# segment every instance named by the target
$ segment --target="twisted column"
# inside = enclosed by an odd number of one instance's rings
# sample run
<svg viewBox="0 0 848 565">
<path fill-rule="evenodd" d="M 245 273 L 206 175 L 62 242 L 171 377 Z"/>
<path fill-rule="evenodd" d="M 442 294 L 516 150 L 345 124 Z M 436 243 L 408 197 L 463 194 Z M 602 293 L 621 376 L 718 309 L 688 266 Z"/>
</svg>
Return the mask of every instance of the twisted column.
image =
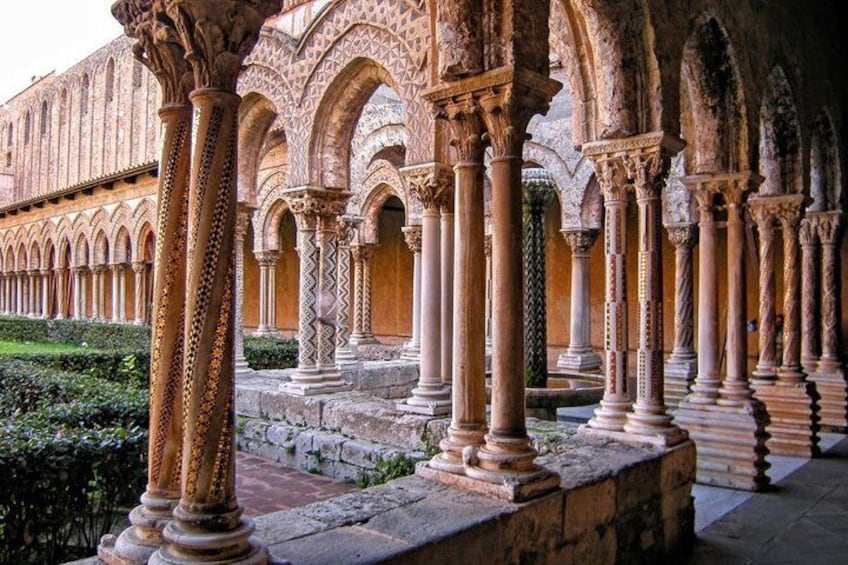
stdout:
<svg viewBox="0 0 848 565">
<path fill-rule="evenodd" d="M 819 358 L 819 339 L 820 335 L 819 324 L 819 253 L 817 229 L 813 219 L 806 218 L 801 221 L 799 233 L 802 255 L 801 279 L 802 283 L 801 294 L 801 364 L 805 373 L 810 374 L 815 371 Z"/>
<path fill-rule="evenodd" d="M 422 203 L 423 209 L 421 232 L 421 324 L 422 328 L 419 379 L 410 397 L 397 404 L 398 410 L 431 415 L 449 414 L 451 405 L 449 388 L 444 384 L 442 347 L 444 343 L 442 332 L 442 272 L 440 208 L 451 194 L 452 175 L 446 167 L 434 163 L 404 168 L 403 172 L 409 192 Z"/>
<path fill-rule="evenodd" d="M 422 230 L 421 226 L 412 225 L 402 228 L 406 244 L 413 255 L 413 294 L 412 317 L 412 335 L 410 341 L 405 344 L 402 356 L 404 359 L 415 360 L 420 360 L 421 311 L 421 260 Z"/>
<path fill-rule="evenodd" d="M 159 184 L 157 194 L 157 230 L 154 257 L 150 384 L 150 414 L 147 487 L 141 498 L 141 504 L 130 512 L 130 526 L 114 541 L 104 538 L 98 550 L 99 558 L 109 564 L 147 563 L 163 542 L 162 531 L 174 517 L 173 512 L 179 501 L 182 457 L 191 454 L 183 449 L 183 403 L 186 276 L 186 256 L 191 148 L 192 114 L 188 93 L 192 85 L 192 78 L 183 47 L 177 42 L 175 25 L 159 3 L 154 10 L 147 2 L 125 0 L 114 4 L 113 14 L 124 26 L 125 33 L 137 40 L 134 53 L 157 77 L 162 91 L 162 107 L 158 110 L 162 127 Z M 113 321 L 126 322 L 126 265 L 115 263 L 112 267 L 113 285 Z M 141 323 L 144 263 L 136 262 L 131 265 L 135 276 L 135 323 Z"/>
<path fill-rule="evenodd" d="M 564 369 L 581 372 L 592 372 L 599 371 L 601 367 L 601 357 L 592 349 L 591 341 L 590 268 L 590 250 L 598 235 L 598 230 L 590 229 L 563 229 L 562 233 L 571 250 L 572 267 L 571 276 L 570 319 L 569 345 L 566 351 L 558 357 L 557 366 Z"/>
<path fill-rule="evenodd" d="M 665 392 L 666 402 L 670 405 L 677 405 L 689 392 L 697 373 L 696 356 L 694 348 L 694 321 L 693 248 L 697 239 L 697 233 L 693 223 L 666 225 L 668 237 L 675 250 L 675 300 L 674 323 L 674 341 L 673 350 L 665 365 Z"/>
<path fill-rule="evenodd" d="M 741 178 L 722 184 L 721 188 L 727 208 L 727 271 L 728 299 L 726 345 L 726 376 L 720 388 L 719 404 L 741 406 L 750 398 L 752 394 L 747 375 L 746 295 L 745 252 L 745 229 L 742 211 L 748 178 Z"/>
<path fill-rule="evenodd" d="M 338 278 L 337 288 L 338 294 L 338 302 L 336 356 L 336 361 L 340 367 L 354 367 L 361 364 L 350 342 L 350 329 L 351 279 L 350 274 L 351 243 L 356 227 L 362 222 L 362 218 L 345 216 L 339 219 L 337 228 Z"/>
<path fill-rule="evenodd" d="M 545 243 L 545 210 L 554 195 L 555 186 L 549 174 L 543 169 L 525 169 L 523 173 L 522 207 L 523 213 L 524 293 L 524 376 L 527 387 L 545 388 L 547 381 L 547 343 Z"/>
<path fill-rule="evenodd" d="M 759 359 L 753 374 L 754 378 L 762 385 L 770 384 L 775 380 L 776 372 L 776 334 L 775 311 L 775 269 L 774 216 L 765 198 L 752 198 L 749 202 L 751 213 L 757 225 L 760 245 L 759 292 Z"/>
<path fill-rule="evenodd" d="M 829 212 L 819 215 L 818 226 L 818 235 L 822 248 L 821 288 L 821 356 L 816 372 L 844 375 L 844 368 L 839 352 L 839 295 L 840 291 L 838 246 L 841 234 L 841 212 Z"/>
<path fill-rule="evenodd" d="M 804 381 L 805 376 L 801 369 L 801 359 L 800 355 L 801 337 L 800 259 L 799 254 L 799 227 L 803 195 L 786 197 L 778 210 L 777 215 L 782 231 L 784 251 L 784 270 L 783 274 L 784 296 L 784 335 L 782 364 L 777 373 L 780 384 L 797 384 Z"/>
</svg>

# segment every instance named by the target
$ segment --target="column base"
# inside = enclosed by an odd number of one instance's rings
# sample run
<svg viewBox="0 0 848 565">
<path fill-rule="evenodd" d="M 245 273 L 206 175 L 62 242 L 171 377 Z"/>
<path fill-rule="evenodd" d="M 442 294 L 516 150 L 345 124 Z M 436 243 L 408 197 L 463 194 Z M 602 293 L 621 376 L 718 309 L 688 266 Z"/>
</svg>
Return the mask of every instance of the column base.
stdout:
<svg viewBox="0 0 848 565">
<path fill-rule="evenodd" d="M 770 478 L 765 474 L 770 465 L 765 459 L 769 451 L 766 445 L 768 416 L 762 403 L 753 398 L 738 406 L 723 406 L 715 404 L 693 404 L 688 397 L 680 405 L 675 414 L 675 422 L 688 432 L 690 438 L 695 442 L 697 451 L 697 483 L 750 491 L 762 491 L 770 485 Z"/>
<path fill-rule="evenodd" d="M 130 512 L 129 519 L 132 525 L 123 531 L 117 538 L 110 534 L 102 536 L 98 549 L 98 557 L 100 561 L 108 565 L 145 565 L 161 546 L 163 542 L 161 533 L 167 524 L 173 520 L 173 509 L 177 506 L 179 499 L 167 499 L 152 497 L 146 493 L 141 496 L 142 504 L 136 507 Z"/>
<path fill-rule="evenodd" d="M 456 429 L 453 424 L 448 428 L 448 436 L 438 444 L 442 452 L 436 455 L 428 462 L 429 466 L 442 472 L 460 475 L 464 475 L 466 464 L 472 460 L 475 456 L 477 449 L 484 444 L 486 431 L 485 426 L 475 429 Z"/>
<path fill-rule="evenodd" d="M 818 396 L 812 383 L 784 384 L 778 382 L 772 385 L 753 385 L 755 398 L 763 403 L 770 420 L 765 430 L 771 437 L 765 442 L 771 454 L 808 458 L 820 455 L 818 431 L 819 427 L 816 400 Z"/>
<path fill-rule="evenodd" d="M 400 357 L 403 360 L 419 362 L 420 360 L 421 353 L 420 349 L 420 345 L 414 345 L 408 342 L 403 348 Z"/>
<path fill-rule="evenodd" d="M 635 441 L 646 441 L 652 445 L 667 447 L 673 446 L 688 440 L 688 434 L 672 422 L 672 417 L 665 413 L 665 405 L 642 407 L 637 402 L 634 406 L 634 411 L 628 413 L 626 417 L 627 421 L 623 428 L 623 433 L 629 436 L 634 436 Z"/>
<path fill-rule="evenodd" d="M 481 494 L 512 502 L 521 502 L 533 499 L 559 489 L 560 485 L 560 476 L 542 467 L 536 466 L 532 472 L 519 473 L 499 472 L 492 472 L 470 466 L 465 467 L 466 474 L 459 474 L 443 470 L 434 466 L 432 462 L 420 462 L 416 467 L 416 475 L 426 479 L 464 490 Z"/>
<path fill-rule="evenodd" d="M 697 360 L 694 356 L 690 358 L 686 357 L 677 357 L 673 354 L 666 362 L 664 368 L 664 398 L 666 405 L 670 408 L 676 408 L 689 393 L 697 375 Z"/>
<path fill-rule="evenodd" d="M 236 530 L 217 533 L 199 532 L 185 530 L 176 522 L 172 522 L 163 530 L 163 537 L 168 543 L 160 548 L 148 562 L 153 565 L 185 565 L 201 563 L 213 563 L 217 565 L 267 565 L 273 562 L 268 551 L 257 539 L 250 537 L 255 528 L 251 520 L 242 518 Z"/>
<path fill-rule="evenodd" d="M 632 403 L 628 400 L 602 399 L 600 402 L 600 407 L 595 410 L 595 417 L 590 420 L 585 426 L 594 429 L 612 431 L 622 431 L 627 419 L 626 415 L 630 410 Z"/>
<path fill-rule="evenodd" d="M 263 329 L 258 329 L 250 334 L 251 336 L 255 337 L 274 338 L 281 339 L 283 336 L 279 330 L 270 328 Z"/>
<path fill-rule="evenodd" d="M 298 396 L 308 396 L 348 391 L 353 389 L 353 385 L 341 379 L 341 374 L 337 372 L 331 374 L 327 373 L 321 373 L 316 371 L 313 372 L 294 374 L 291 381 L 285 382 L 280 385 L 280 390 L 285 393 Z"/>
<path fill-rule="evenodd" d="M 848 383 L 844 372 L 840 370 L 826 373 L 814 372 L 809 375 L 808 379 L 815 383 L 819 398 L 818 403 L 820 410 L 818 414 L 820 418 L 819 424 L 842 431 L 848 429 Z"/>
<path fill-rule="evenodd" d="M 254 370 L 250 367 L 245 357 L 239 356 L 234 360 L 235 372 L 236 375 L 244 375 L 253 374 Z"/>
<path fill-rule="evenodd" d="M 585 373 L 601 372 L 602 362 L 600 355 L 596 352 L 588 349 L 583 351 L 572 351 L 568 350 L 560 355 L 557 360 L 557 367 L 563 369 L 570 371 Z"/>
<path fill-rule="evenodd" d="M 380 342 L 372 335 L 360 335 L 352 334 L 350 337 L 350 343 L 357 346 L 360 345 L 366 345 L 379 344 Z"/>
<path fill-rule="evenodd" d="M 394 405 L 398 412 L 405 412 L 427 416 L 444 416 L 451 413 L 451 396 L 449 388 L 443 387 L 439 390 L 425 390 L 419 387 L 412 389 L 412 396 Z"/>
</svg>

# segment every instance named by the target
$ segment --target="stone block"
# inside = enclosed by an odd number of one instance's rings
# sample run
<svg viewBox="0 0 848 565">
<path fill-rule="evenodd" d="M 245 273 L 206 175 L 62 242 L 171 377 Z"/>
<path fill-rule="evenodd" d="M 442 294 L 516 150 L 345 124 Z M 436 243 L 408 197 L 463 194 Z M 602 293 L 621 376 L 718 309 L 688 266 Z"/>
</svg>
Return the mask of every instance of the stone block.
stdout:
<svg viewBox="0 0 848 565">
<path fill-rule="evenodd" d="M 624 468 L 617 477 L 616 494 L 616 507 L 618 513 L 625 513 L 644 502 L 659 496 L 660 492 L 661 459 L 657 458 L 642 463 Z"/>
<path fill-rule="evenodd" d="M 332 528 L 372 521 L 378 515 L 400 506 L 397 502 L 387 497 L 366 490 L 351 493 L 336 497 L 295 509 L 294 513 L 323 523 Z"/>
<path fill-rule="evenodd" d="M 580 564 L 601 564 L 614 563 L 627 560 L 618 559 L 617 535 L 615 527 L 603 526 L 591 529 L 584 533 L 573 545 L 573 562 L 575 565 Z"/>
<path fill-rule="evenodd" d="M 342 446 L 340 456 L 341 461 L 358 467 L 362 469 L 373 469 L 380 457 L 381 452 L 381 445 L 354 439 L 348 439 Z"/>
<path fill-rule="evenodd" d="M 262 393 L 261 389 L 240 386 L 236 388 L 235 405 L 236 414 L 241 416 L 258 417 L 261 415 L 260 400 Z"/>
<path fill-rule="evenodd" d="M 615 518 L 616 512 L 616 483 L 614 479 L 611 478 L 565 492 L 564 501 L 563 538 L 567 541 L 574 541 L 591 529 L 603 525 L 611 523 Z"/>
<path fill-rule="evenodd" d="M 345 563 L 350 564 L 381 563 L 395 558 L 412 548 L 401 541 L 376 534 L 358 527 L 344 527 L 323 531 L 310 536 L 290 540 L 284 543 L 270 546 L 272 553 L 279 557 L 301 565 L 321 565 Z"/>
<path fill-rule="evenodd" d="M 563 493 L 559 491 L 520 505 L 517 511 L 503 515 L 498 521 L 498 531 L 497 538 L 499 542 L 497 553 L 506 563 L 539 563 L 558 546 L 562 545 L 563 517 Z"/>
<path fill-rule="evenodd" d="M 661 491 L 667 492 L 680 486 L 694 482 L 696 473 L 696 451 L 694 442 L 688 441 L 670 449 L 663 456 L 661 460 Z"/>
<path fill-rule="evenodd" d="M 320 427 L 322 423 L 322 407 L 327 395 L 316 397 L 307 397 L 288 394 L 277 390 L 265 390 L 262 395 L 260 401 L 261 416 L 268 419 L 285 421 L 295 425 L 315 427 Z"/>
<path fill-rule="evenodd" d="M 265 440 L 269 424 L 270 423 L 260 420 L 248 419 L 246 420 L 240 420 L 238 426 L 238 435 L 246 440 Z"/>
<path fill-rule="evenodd" d="M 358 439 L 409 449 L 424 449 L 421 440 L 428 418 L 415 415 L 399 415 L 391 402 L 359 397 L 354 399 L 334 400 L 326 405 L 324 411 L 324 427 Z"/>
<path fill-rule="evenodd" d="M 342 448 L 347 438 L 338 435 L 317 433 L 313 436 L 312 451 L 320 454 L 319 458 L 323 460 L 332 461 L 340 461 Z"/>
</svg>

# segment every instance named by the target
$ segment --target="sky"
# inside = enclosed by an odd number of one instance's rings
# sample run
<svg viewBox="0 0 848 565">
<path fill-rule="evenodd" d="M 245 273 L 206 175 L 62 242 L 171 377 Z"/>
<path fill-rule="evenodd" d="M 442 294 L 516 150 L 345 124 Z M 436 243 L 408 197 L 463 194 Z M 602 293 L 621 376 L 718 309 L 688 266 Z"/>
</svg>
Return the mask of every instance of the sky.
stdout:
<svg viewBox="0 0 848 565">
<path fill-rule="evenodd" d="M 123 33 L 122 27 L 111 15 L 110 8 L 113 0 L 0 0 L 0 105 L 29 85 L 34 75 L 42 76 L 54 70 L 60 73 Z"/>
</svg>

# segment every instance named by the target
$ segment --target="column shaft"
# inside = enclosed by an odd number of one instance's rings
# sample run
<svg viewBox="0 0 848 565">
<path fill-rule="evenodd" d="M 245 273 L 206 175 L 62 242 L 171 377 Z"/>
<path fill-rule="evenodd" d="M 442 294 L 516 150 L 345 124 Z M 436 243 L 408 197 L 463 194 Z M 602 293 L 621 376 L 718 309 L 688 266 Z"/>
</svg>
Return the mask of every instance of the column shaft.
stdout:
<svg viewBox="0 0 848 565">
<path fill-rule="evenodd" d="M 759 294 L 759 359 L 753 375 L 758 381 L 767 384 L 775 379 L 776 361 L 775 280 L 775 254 L 773 217 L 768 209 L 752 205 L 752 214 L 755 218 L 758 227 L 760 247 Z"/>
<path fill-rule="evenodd" d="M 133 262 L 132 267 L 134 274 L 134 289 L 135 293 L 134 308 L 134 325 L 143 325 L 143 302 L 145 293 L 144 292 L 144 262 Z"/>
<path fill-rule="evenodd" d="M 819 259 L 817 235 L 815 227 L 810 219 L 805 219 L 801 221 L 800 236 L 802 252 L 801 325 L 801 364 L 805 373 L 810 374 L 816 369 L 816 365 L 819 359 L 819 339 L 820 334 L 819 325 Z"/>
<path fill-rule="evenodd" d="M 800 218 L 800 201 L 797 207 L 791 207 L 784 210 L 780 217 L 783 238 L 784 254 L 784 269 L 783 273 L 784 295 L 784 330 L 783 357 L 782 364 L 778 371 L 779 381 L 783 384 L 797 384 L 804 381 L 804 375 L 801 371 L 801 299 L 800 295 L 801 281 L 799 237 L 798 230 Z"/>
<path fill-rule="evenodd" d="M 441 215 L 440 230 L 441 245 L 439 271 L 441 276 L 440 315 L 441 330 L 440 334 L 441 340 L 440 351 L 441 361 L 439 373 L 444 384 L 450 387 L 453 359 L 453 295 L 454 279 L 453 275 L 454 253 L 454 227 L 453 198 L 452 190 L 448 190 L 445 197 L 440 206 Z"/>
</svg>

